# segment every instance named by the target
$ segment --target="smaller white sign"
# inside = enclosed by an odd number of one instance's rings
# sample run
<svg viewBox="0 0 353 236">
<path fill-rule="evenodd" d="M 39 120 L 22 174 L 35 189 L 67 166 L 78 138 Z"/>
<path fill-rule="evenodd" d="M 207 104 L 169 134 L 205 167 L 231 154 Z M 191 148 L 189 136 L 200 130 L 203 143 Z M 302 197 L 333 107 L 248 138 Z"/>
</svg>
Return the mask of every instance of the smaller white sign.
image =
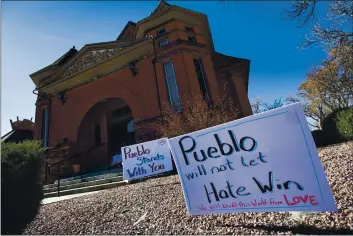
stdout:
<svg viewBox="0 0 353 236">
<path fill-rule="evenodd" d="M 167 143 L 167 138 L 160 139 L 142 143 L 124 147 L 121 148 L 123 163 L 123 176 L 124 180 L 128 180 L 132 179 L 141 178 L 148 176 L 154 175 L 173 170 L 172 159 L 170 149 Z"/>
</svg>

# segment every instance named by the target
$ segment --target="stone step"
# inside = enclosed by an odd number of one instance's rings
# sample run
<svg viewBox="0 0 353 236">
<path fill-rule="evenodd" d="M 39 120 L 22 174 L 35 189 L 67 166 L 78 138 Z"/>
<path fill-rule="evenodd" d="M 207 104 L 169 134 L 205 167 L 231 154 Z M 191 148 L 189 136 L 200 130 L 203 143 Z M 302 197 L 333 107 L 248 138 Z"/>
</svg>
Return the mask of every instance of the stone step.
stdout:
<svg viewBox="0 0 353 236">
<path fill-rule="evenodd" d="M 122 169 L 118 170 L 117 170 L 110 172 L 102 171 L 100 172 L 83 174 L 82 177 L 83 179 L 94 178 L 98 179 L 100 178 L 104 178 L 112 176 L 120 175 L 122 173 Z M 81 179 L 81 177 L 80 175 L 76 175 L 78 176 L 67 178 L 63 178 L 59 181 L 62 183 L 71 181 L 79 179 Z M 54 184 L 58 183 L 57 182 L 57 180 L 55 180 Z"/>
<path fill-rule="evenodd" d="M 101 175 L 94 176 L 90 177 L 83 177 L 81 180 L 80 176 L 77 176 L 76 179 L 62 180 L 60 180 L 60 187 L 68 185 L 77 184 L 77 183 L 86 182 L 92 181 L 105 179 L 117 177 L 122 176 L 122 173 L 120 172 L 118 173 L 112 173 Z M 57 188 L 57 182 L 56 180 L 54 184 L 49 184 L 44 186 L 44 190 L 45 189 Z"/>
<path fill-rule="evenodd" d="M 89 181 L 82 181 L 76 182 L 71 181 L 70 184 L 60 185 L 60 191 L 61 191 L 78 188 L 87 187 L 91 186 L 104 184 L 107 183 L 118 182 L 123 180 L 123 177 L 121 176 L 115 176 L 109 178 L 93 180 Z M 44 193 L 57 192 L 57 185 L 53 186 L 44 188 Z"/>
<path fill-rule="evenodd" d="M 101 190 L 114 188 L 120 186 L 125 185 L 128 183 L 125 181 L 117 181 L 119 182 L 114 182 L 102 184 L 95 185 L 91 186 L 76 188 L 60 191 L 60 196 L 68 195 L 73 194 L 88 192 L 96 191 Z M 44 193 L 44 198 L 55 197 L 57 196 L 57 192 L 47 192 L 49 193 Z"/>
</svg>

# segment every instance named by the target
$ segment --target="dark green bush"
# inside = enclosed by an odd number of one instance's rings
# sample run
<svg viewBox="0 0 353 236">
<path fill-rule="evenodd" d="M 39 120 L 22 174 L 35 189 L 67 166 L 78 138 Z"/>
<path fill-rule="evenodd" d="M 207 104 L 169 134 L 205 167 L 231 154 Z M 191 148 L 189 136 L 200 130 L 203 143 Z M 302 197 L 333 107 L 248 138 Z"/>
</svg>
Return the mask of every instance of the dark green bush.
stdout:
<svg viewBox="0 0 353 236">
<path fill-rule="evenodd" d="M 328 145 L 337 143 L 342 142 L 341 137 L 338 131 L 336 125 L 336 121 L 335 119 L 337 112 L 336 110 L 335 112 L 333 112 L 324 119 L 323 124 L 323 130 L 322 128 L 324 139 L 324 145 Z"/>
<path fill-rule="evenodd" d="M 324 134 L 322 130 L 315 130 L 311 132 L 315 143 L 317 147 L 324 146 L 325 144 Z"/>
<path fill-rule="evenodd" d="M 324 145 L 328 145 L 346 141 L 352 139 L 353 137 L 353 107 L 348 107 L 350 108 L 347 108 L 335 111 L 328 116 L 327 117 L 323 122 Z"/>
<path fill-rule="evenodd" d="M 337 112 L 337 114 L 335 118 L 336 122 L 336 126 L 337 130 L 341 137 L 343 141 L 353 140 L 353 106 L 351 107 Z"/>
<path fill-rule="evenodd" d="M 11 143 L 2 143 L 1 146 L 1 234 L 21 234 L 26 225 L 32 221 L 36 215 L 41 201 L 43 197 L 43 188 L 40 177 L 41 173 L 41 168 L 43 164 L 45 155 L 40 143 L 36 141 L 25 141 L 19 144 Z"/>
</svg>

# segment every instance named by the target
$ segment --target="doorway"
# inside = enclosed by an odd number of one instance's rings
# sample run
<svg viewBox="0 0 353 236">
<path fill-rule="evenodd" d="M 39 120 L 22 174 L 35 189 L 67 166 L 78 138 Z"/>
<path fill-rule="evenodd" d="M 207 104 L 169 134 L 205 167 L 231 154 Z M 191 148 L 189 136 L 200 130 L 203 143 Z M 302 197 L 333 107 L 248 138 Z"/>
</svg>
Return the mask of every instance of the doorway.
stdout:
<svg viewBox="0 0 353 236">
<path fill-rule="evenodd" d="M 134 121 L 132 115 L 131 117 L 131 112 L 128 106 L 120 108 L 110 111 L 108 117 L 107 127 L 108 131 L 108 149 L 111 156 L 121 154 L 121 148 L 130 145 L 135 144 L 135 134 L 133 130 L 129 129 L 129 124 Z"/>
<path fill-rule="evenodd" d="M 85 115 L 78 129 L 77 146 L 77 153 L 83 153 L 81 165 L 82 163 L 83 168 L 88 170 L 110 166 L 114 155 L 119 154 L 122 146 L 131 145 L 135 143 L 135 136 L 134 131 L 128 128 L 133 120 L 132 112 L 127 104 L 122 99 L 116 98 L 107 98 L 96 103 Z M 87 153 L 86 150 L 90 150 Z"/>
</svg>

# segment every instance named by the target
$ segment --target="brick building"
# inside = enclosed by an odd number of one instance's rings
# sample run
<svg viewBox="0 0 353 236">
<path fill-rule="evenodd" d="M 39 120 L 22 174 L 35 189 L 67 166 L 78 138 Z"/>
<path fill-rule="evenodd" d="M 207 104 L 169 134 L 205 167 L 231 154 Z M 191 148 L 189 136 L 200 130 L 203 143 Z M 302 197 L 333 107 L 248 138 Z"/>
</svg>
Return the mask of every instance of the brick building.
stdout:
<svg viewBox="0 0 353 236">
<path fill-rule="evenodd" d="M 12 130 L 3 136 L 1 138 L 1 142 L 5 142 L 5 143 L 9 142 L 13 142 L 18 143 L 27 140 L 33 140 L 34 124 L 32 121 L 32 117 L 31 120 L 26 119 L 20 120 L 19 121 L 19 117 L 17 117 L 17 120 L 13 122 L 10 118 L 10 121 Z"/>
<path fill-rule="evenodd" d="M 74 47 L 52 64 L 30 75 L 37 87 L 34 92 L 37 96 L 34 138 L 43 140 L 43 146 L 53 147 L 48 157 L 52 161 L 82 152 L 82 169 L 109 164 L 113 155 L 118 153 L 122 145 L 146 141 L 153 138 L 153 131 L 146 127 L 137 128 L 139 122 L 152 122 L 161 115 L 161 103 L 167 101 L 178 104 L 185 95 L 201 92 L 206 99 L 211 98 L 215 102 L 228 91 L 227 95 L 231 97 L 239 107 L 243 116 L 252 114 L 247 94 L 250 60 L 231 57 L 215 52 L 207 15 L 169 4 L 161 0 L 155 10 L 147 17 L 135 23 L 130 20 L 115 41 L 87 44 L 78 51 Z"/>
</svg>

